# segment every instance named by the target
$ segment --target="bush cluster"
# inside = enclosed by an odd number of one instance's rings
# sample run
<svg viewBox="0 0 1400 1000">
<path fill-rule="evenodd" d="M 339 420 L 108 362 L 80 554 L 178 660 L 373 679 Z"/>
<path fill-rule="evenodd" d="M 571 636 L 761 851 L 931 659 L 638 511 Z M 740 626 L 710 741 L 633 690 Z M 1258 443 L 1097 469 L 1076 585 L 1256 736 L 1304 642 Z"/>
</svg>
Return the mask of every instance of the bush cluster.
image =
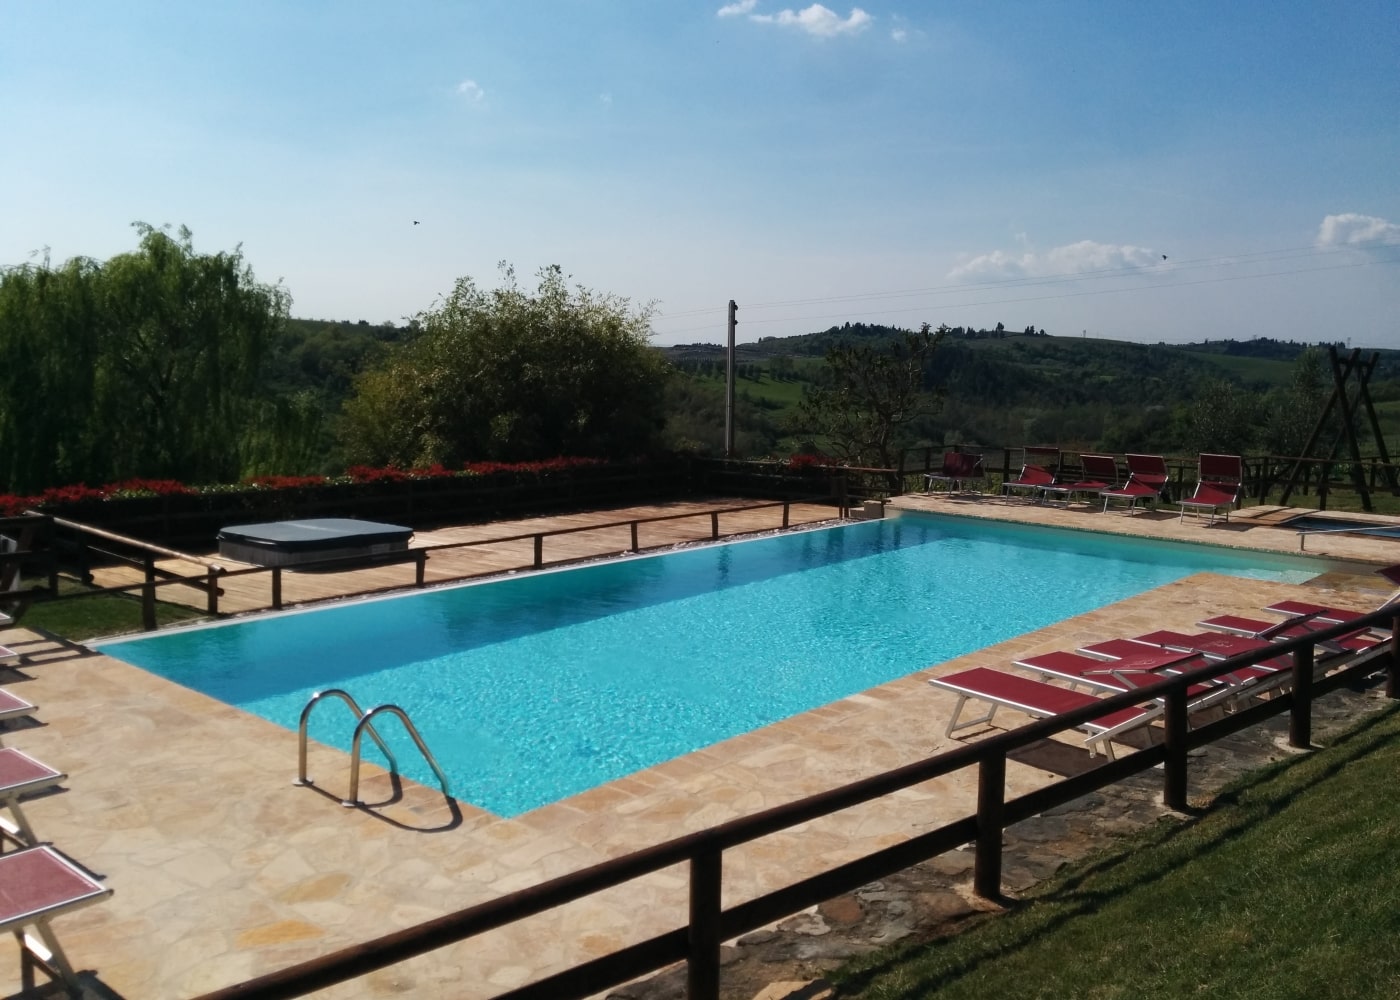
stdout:
<svg viewBox="0 0 1400 1000">
<path fill-rule="evenodd" d="M 353 466 L 339 476 L 309 475 L 269 475 L 253 477 L 240 483 L 193 486 L 173 480 L 129 479 L 99 487 L 90 487 L 82 483 L 47 489 L 37 495 L 0 494 L 0 516 L 13 516 L 29 510 L 50 510 L 83 503 L 166 496 L 227 494 L 233 492 L 269 490 L 289 490 L 355 484 L 401 482 L 459 477 L 476 477 L 498 475 L 540 475 L 601 465 L 601 459 L 573 457 L 557 457 L 552 459 L 517 463 L 497 462 L 471 462 L 459 469 L 449 469 L 439 464 L 421 468 Z"/>
</svg>

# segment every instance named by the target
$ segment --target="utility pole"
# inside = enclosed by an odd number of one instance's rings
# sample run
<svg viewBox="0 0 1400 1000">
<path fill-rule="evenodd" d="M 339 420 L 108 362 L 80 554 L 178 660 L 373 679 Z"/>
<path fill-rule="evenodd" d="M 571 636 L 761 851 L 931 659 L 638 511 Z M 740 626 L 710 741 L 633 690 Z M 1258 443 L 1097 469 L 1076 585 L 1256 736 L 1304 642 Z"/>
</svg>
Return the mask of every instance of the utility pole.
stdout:
<svg viewBox="0 0 1400 1000">
<path fill-rule="evenodd" d="M 735 341 L 737 304 L 731 299 L 728 303 L 727 341 L 727 358 L 725 437 L 725 458 L 733 458 L 735 450 L 734 443 L 735 373 Z"/>
</svg>

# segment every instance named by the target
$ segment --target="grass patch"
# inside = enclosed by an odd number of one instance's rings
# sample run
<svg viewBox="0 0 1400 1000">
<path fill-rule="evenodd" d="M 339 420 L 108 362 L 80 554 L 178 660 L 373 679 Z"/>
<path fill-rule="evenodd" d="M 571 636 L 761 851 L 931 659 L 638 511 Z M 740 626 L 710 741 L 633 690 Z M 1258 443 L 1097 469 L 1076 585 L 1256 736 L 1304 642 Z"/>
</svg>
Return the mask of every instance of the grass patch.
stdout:
<svg viewBox="0 0 1400 1000">
<path fill-rule="evenodd" d="M 126 595 L 96 593 L 89 596 L 32 604 L 21 620 L 21 626 L 37 628 L 73 641 L 81 642 L 100 637 L 142 630 L 140 598 Z M 206 617 L 203 613 L 187 606 L 158 601 L 155 607 L 157 623 L 160 627 Z M 93 589 L 71 578 L 59 578 L 59 594 L 63 596 L 90 593 Z"/>
<path fill-rule="evenodd" d="M 1400 706 L 1392 706 L 1339 737 L 1329 748 L 1267 768 L 1221 793 L 1201 818 L 1187 823 L 1167 821 L 1054 879 L 1012 912 L 992 917 L 955 938 L 868 955 L 832 975 L 841 998 L 975 1000 L 993 997 L 1114 999 L 1202 995 L 1214 998 L 1369 998 L 1400 995 L 1400 952 L 1384 943 L 1400 932 L 1400 854 L 1400 801 L 1393 778 L 1400 769 Z"/>
</svg>

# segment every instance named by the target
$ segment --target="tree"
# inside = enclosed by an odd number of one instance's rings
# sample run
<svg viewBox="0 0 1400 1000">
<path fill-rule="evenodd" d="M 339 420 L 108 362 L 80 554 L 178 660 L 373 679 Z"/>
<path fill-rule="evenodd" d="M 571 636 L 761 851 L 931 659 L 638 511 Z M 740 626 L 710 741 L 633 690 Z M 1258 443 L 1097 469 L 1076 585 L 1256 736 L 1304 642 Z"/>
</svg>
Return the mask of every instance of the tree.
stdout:
<svg viewBox="0 0 1400 1000">
<path fill-rule="evenodd" d="M 419 332 L 359 376 L 344 411 L 344 442 L 351 460 L 412 466 L 483 459 L 520 461 L 564 455 L 610 457 L 635 455 L 653 446 L 663 423 L 662 394 L 669 366 L 648 341 L 651 306 L 634 308 L 627 299 L 570 286 L 557 265 L 541 269 L 533 294 L 518 288 L 513 269 L 502 263 L 502 287 L 487 292 L 465 277 L 441 305 L 415 317 Z"/>
<path fill-rule="evenodd" d="M 45 262 L 0 271 L 0 476 L 0 485 L 23 492 L 75 481 L 99 483 L 139 476 L 207 482 L 238 478 L 244 439 L 262 412 L 271 413 L 259 376 L 270 346 L 286 318 L 290 298 L 281 286 L 258 284 L 237 247 L 232 253 L 196 254 L 187 228 L 174 235 L 138 222 L 139 249 L 101 263 L 79 257 L 56 269 Z"/>
<path fill-rule="evenodd" d="M 897 467 L 902 431 L 917 418 L 937 413 L 942 397 L 926 389 L 925 368 L 948 331 L 945 326 L 934 331 L 925 323 L 918 333 L 904 331 L 882 344 L 854 346 L 841 342 L 827 352 L 822 382 L 808 389 L 799 408 L 805 424 L 836 457 L 853 464 L 875 464 L 885 469 Z"/>
</svg>

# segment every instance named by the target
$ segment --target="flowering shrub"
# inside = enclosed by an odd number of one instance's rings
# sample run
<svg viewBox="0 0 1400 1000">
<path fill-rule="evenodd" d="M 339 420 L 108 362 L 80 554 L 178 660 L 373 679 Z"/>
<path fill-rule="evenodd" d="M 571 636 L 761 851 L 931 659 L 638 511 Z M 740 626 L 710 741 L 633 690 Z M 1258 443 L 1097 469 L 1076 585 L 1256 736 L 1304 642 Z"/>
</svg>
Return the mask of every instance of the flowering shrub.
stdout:
<svg viewBox="0 0 1400 1000">
<path fill-rule="evenodd" d="M 468 463 L 465 467 L 466 471 L 473 475 L 489 475 L 499 473 L 523 473 L 538 474 L 594 466 L 603 464 L 602 460 L 593 458 L 567 458 L 562 456 L 544 460 L 516 463 L 506 463 L 491 461 Z"/>
<path fill-rule="evenodd" d="M 279 475 L 264 475 L 247 480 L 248 484 L 261 489 L 292 489 L 313 487 L 325 485 L 328 481 L 326 476 L 320 475 L 291 476 Z"/>
<path fill-rule="evenodd" d="M 820 467 L 830 464 L 830 460 L 826 455 L 818 454 L 794 454 L 790 456 L 787 463 L 789 468 L 794 471 L 802 471 L 815 470 Z"/>
<path fill-rule="evenodd" d="M 401 482 L 411 478 L 408 472 L 393 466 L 382 468 L 376 468 L 368 466 L 359 465 L 348 468 L 347 473 L 353 483 Z"/>
<path fill-rule="evenodd" d="M 40 498 L 5 494 L 0 496 L 0 516 L 16 516 L 35 506 L 40 502 Z"/>
<path fill-rule="evenodd" d="M 194 495 L 199 491 L 175 480 L 151 480 L 139 478 L 135 478 L 108 485 L 101 488 L 104 498 L 181 495 Z"/>
<path fill-rule="evenodd" d="M 80 483 L 61 487 L 52 487 L 43 491 L 38 500 L 42 505 L 57 504 L 70 504 L 96 500 L 102 500 L 106 498 L 106 493 L 101 489 L 88 487 L 84 484 Z"/>
<path fill-rule="evenodd" d="M 557 457 L 549 460 L 515 463 L 489 461 L 469 463 L 461 470 L 449 469 L 440 464 L 406 470 L 393 466 L 378 468 L 360 465 L 349 467 L 343 476 L 305 475 L 259 475 L 239 484 L 215 484 L 193 487 L 174 480 L 130 479 L 96 488 L 80 484 L 49 488 L 39 496 L 0 495 L 0 516 L 10 516 L 35 507 L 52 507 L 84 502 L 159 496 L 214 495 L 259 490 L 286 490 L 352 483 L 390 483 L 414 480 L 504 474 L 541 474 L 607 464 L 601 459 Z"/>
</svg>

